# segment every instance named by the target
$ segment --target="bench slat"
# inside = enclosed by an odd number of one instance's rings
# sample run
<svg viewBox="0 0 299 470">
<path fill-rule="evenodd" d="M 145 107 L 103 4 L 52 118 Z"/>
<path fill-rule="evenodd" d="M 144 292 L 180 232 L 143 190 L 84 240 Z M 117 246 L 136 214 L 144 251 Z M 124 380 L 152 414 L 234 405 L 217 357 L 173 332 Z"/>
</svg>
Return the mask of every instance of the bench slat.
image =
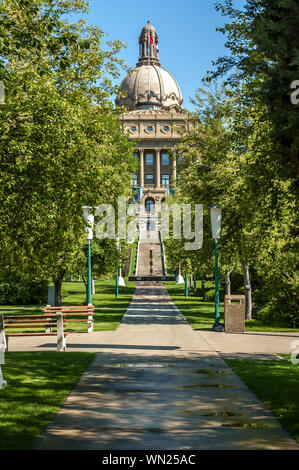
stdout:
<svg viewBox="0 0 299 470">
<path fill-rule="evenodd" d="M 43 325 L 45 324 L 37 325 L 26 325 L 28 324 L 21 325 L 17 324 L 19 325 L 9 325 L 5 326 L 4 331 L 8 329 L 14 330 L 18 329 L 35 328 L 53 328 L 53 326 L 54 325 Z M 54 326 L 55 329 L 57 327 L 55 326 Z M 64 326 L 66 326 L 65 324 Z"/>
<path fill-rule="evenodd" d="M 44 319 L 45 317 L 45 315 L 18 315 L 10 316 L 12 315 L 6 316 L 4 314 L 4 320 L 10 320 L 27 319 Z M 54 318 L 57 316 L 55 315 L 51 315 L 50 313 L 49 317 L 53 317 Z"/>
<path fill-rule="evenodd" d="M 4 334 L 8 337 L 17 336 L 57 336 L 57 334 L 55 331 L 54 333 L 52 332 L 46 333 L 48 332 L 34 332 L 30 333 L 8 333 Z M 66 336 L 69 334 L 66 332 L 65 331 L 64 336 Z"/>
<path fill-rule="evenodd" d="M 61 307 L 43 307 L 42 310 L 45 311 L 59 311 L 66 310 L 83 311 L 87 311 L 94 310 L 94 306 L 91 307 L 85 306 L 80 307 L 76 306 L 65 306 Z"/>
<path fill-rule="evenodd" d="M 42 319 L 36 320 L 27 319 L 9 320 L 4 322 L 5 326 L 13 324 L 23 324 L 30 323 L 33 325 L 42 323 L 45 324 L 54 324 L 56 323 L 55 319 L 52 320 L 44 318 L 44 322 Z"/>
</svg>

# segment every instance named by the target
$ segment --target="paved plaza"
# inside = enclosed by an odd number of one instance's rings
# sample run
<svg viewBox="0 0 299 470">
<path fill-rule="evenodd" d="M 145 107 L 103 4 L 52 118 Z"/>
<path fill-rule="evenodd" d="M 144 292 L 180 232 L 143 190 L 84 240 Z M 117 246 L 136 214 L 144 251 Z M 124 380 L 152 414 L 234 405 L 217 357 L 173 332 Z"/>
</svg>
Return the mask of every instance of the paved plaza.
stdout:
<svg viewBox="0 0 299 470">
<path fill-rule="evenodd" d="M 96 351 L 98 355 L 35 445 L 35 449 L 125 450 L 210 449 L 299 449 L 299 445 L 290 436 L 257 398 L 225 363 L 222 357 L 258 357 L 262 359 L 282 359 L 274 353 L 290 352 L 290 342 L 299 337 L 295 334 L 253 334 L 232 335 L 207 331 L 194 331 L 171 300 L 163 283 L 139 282 L 134 297 L 117 331 L 73 334 L 68 335 L 68 351 Z M 10 350 L 56 350 L 56 344 L 40 338 L 13 338 Z"/>
</svg>

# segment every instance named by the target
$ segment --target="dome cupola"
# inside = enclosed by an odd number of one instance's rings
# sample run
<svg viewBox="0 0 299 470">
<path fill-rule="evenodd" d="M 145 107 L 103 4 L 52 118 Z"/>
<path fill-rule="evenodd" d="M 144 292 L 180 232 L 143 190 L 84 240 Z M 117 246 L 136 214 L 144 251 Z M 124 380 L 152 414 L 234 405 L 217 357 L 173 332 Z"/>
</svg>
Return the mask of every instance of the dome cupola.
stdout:
<svg viewBox="0 0 299 470">
<path fill-rule="evenodd" d="M 129 72 L 120 85 L 120 93 L 116 100 L 116 105 L 125 107 L 130 110 L 143 109 L 155 109 L 170 110 L 176 112 L 182 112 L 182 95 L 179 87 L 173 76 L 166 70 L 161 65 L 159 61 L 159 40 L 155 29 L 149 22 L 144 26 L 139 37 L 139 58 L 135 69 Z"/>
<path fill-rule="evenodd" d="M 150 64 L 160 65 L 159 60 L 159 48 L 158 44 L 159 40 L 155 28 L 150 23 L 150 21 L 148 21 L 147 25 L 143 27 L 143 28 L 139 37 L 139 59 L 136 67 Z"/>
</svg>

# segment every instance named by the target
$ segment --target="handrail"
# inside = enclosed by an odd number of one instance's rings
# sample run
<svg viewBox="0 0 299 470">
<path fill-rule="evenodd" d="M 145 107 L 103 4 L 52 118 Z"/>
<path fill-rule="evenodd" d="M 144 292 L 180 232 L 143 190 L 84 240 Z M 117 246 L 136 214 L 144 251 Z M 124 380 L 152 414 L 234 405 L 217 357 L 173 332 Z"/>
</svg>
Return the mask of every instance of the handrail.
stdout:
<svg viewBox="0 0 299 470">
<path fill-rule="evenodd" d="M 136 262 L 135 273 L 135 277 L 139 276 L 138 275 L 138 269 L 139 253 L 139 249 L 140 239 L 140 235 L 138 241 L 137 245 L 137 249 Z"/>
<path fill-rule="evenodd" d="M 164 245 L 161 232 L 159 229 L 159 235 L 161 246 L 162 254 L 163 266 L 164 276 L 167 276 L 167 274 L 166 259 L 165 254 Z"/>
</svg>

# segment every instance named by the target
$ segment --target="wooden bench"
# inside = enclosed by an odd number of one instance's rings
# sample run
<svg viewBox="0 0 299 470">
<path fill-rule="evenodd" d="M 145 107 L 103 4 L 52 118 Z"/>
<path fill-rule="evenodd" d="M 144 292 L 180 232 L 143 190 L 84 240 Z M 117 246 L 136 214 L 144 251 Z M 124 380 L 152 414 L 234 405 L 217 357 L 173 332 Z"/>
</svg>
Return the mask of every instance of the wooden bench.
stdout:
<svg viewBox="0 0 299 470">
<path fill-rule="evenodd" d="M 76 322 L 87 322 L 88 333 L 93 332 L 94 324 L 94 305 L 88 306 L 63 306 L 59 307 L 53 306 L 47 306 L 42 309 L 46 317 L 49 315 L 53 315 L 61 314 L 63 318 L 64 323 L 71 322 L 71 323 Z M 84 319 L 77 318 L 81 316 L 88 317 Z"/>
<path fill-rule="evenodd" d="M 56 314 L 48 315 L 0 315 L 0 334 L 3 330 L 4 336 L 3 334 L 5 350 L 8 351 L 8 339 L 12 337 L 39 336 L 57 336 L 57 351 L 65 350 L 66 339 L 67 333 L 64 333 L 63 329 L 59 328 L 59 318 Z M 28 330 L 18 332 L 10 330 Z M 57 332 L 52 332 L 54 328 Z M 42 331 L 35 331 L 37 330 L 44 330 Z"/>
</svg>

